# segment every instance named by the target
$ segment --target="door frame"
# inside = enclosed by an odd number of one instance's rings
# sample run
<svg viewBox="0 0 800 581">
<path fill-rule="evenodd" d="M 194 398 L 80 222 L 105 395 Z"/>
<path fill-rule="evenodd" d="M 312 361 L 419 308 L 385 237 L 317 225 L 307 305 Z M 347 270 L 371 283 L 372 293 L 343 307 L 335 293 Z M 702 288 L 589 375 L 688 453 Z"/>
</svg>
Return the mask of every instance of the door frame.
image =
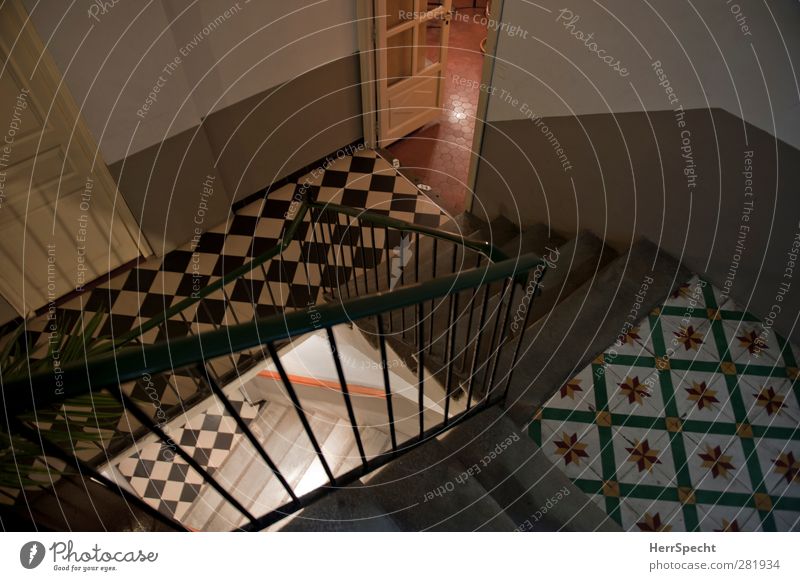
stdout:
<svg viewBox="0 0 800 581">
<path fill-rule="evenodd" d="M 361 74 L 362 122 L 365 146 L 372 149 L 378 149 L 377 127 L 378 123 L 378 87 L 376 54 L 377 44 L 377 28 L 375 24 L 377 0 L 364 0 L 357 3 L 357 34 Z M 466 208 L 471 211 L 474 201 L 474 190 L 477 179 L 479 155 L 485 131 L 485 122 L 489 103 L 488 92 L 480 90 L 476 114 L 475 130 L 473 135 L 472 150 L 468 172 Z M 499 35 L 499 27 L 495 26 L 487 30 L 486 51 L 484 55 L 481 79 L 482 86 L 490 84 L 494 73 L 496 48 Z M 496 22 L 501 21 L 505 0 L 491 0 L 490 19 Z"/>
</svg>

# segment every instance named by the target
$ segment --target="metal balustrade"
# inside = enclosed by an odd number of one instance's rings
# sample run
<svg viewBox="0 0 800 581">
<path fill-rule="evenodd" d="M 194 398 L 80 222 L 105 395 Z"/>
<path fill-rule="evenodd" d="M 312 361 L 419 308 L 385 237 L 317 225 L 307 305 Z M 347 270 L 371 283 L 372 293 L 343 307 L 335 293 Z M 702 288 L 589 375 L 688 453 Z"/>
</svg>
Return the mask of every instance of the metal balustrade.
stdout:
<svg viewBox="0 0 800 581">
<path fill-rule="evenodd" d="M 173 446 L 176 453 L 247 520 L 243 530 L 260 530 L 314 501 L 333 487 L 347 485 L 475 413 L 504 399 L 522 343 L 522 333 L 508 333 L 510 316 L 526 292 L 537 287 L 545 271 L 543 261 L 531 253 L 509 260 L 490 244 L 467 239 L 445 230 L 406 223 L 383 215 L 332 204 L 306 201 L 299 208 L 278 246 L 204 288 L 197 297 L 184 300 L 119 339 L 112 350 L 64 366 L 57 378 L 48 370 L 3 384 L 2 412 L 13 435 L 40 447 L 43 457 L 58 459 L 68 467 L 64 471 L 98 483 L 171 529 L 184 530 L 183 524 L 155 509 L 87 464 L 76 451 L 48 441 L 46 430 L 36 430 L 29 413 L 89 393 L 109 392 L 146 432 Z M 252 514 L 240 501 L 184 448 L 171 442 L 163 427 L 120 387 L 145 375 L 167 378 L 178 370 L 196 380 L 199 393 L 214 395 L 291 499 L 265 514 Z M 185 312 L 213 293 L 222 290 L 281 254 L 293 239 L 301 222 L 307 219 L 312 223 L 303 250 L 302 262 L 309 278 L 316 271 L 329 302 L 268 317 L 260 317 L 155 344 L 137 342 L 138 336 L 175 318 L 186 320 Z M 273 364 L 304 431 L 328 479 L 328 485 L 303 495 L 297 493 L 222 389 L 226 378 L 215 371 L 213 361 L 228 357 L 239 375 L 243 359 L 250 367 L 268 359 Z M 327 335 L 329 356 L 334 362 L 341 395 L 360 460 L 357 467 L 337 477 L 331 469 L 298 394 L 283 365 L 278 351 L 284 344 L 320 330 Z M 355 326 L 370 337 L 380 360 L 385 396 L 385 422 L 391 438 L 391 449 L 371 457 L 366 451 L 333 330 L 342 325 Z M 387 359 L 388 348 L 406 349 L 408 361 L 417 368 L 418 434 L 403 441 L 399 435 Z M 444 420 L 429 428 L 425 422 L 426 370 L 444 387 Z M 501 350 L 510 353 L 511 368 L 497 378 Z"/>
</svg>

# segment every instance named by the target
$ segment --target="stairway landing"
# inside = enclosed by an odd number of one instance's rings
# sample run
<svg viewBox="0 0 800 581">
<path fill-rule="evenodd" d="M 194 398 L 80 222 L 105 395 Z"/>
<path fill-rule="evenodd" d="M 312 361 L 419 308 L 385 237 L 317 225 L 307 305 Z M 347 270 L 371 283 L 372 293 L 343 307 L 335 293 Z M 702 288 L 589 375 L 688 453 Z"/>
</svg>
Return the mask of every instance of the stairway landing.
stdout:
<svg viewBox="0 0 800 581">
<path fill-rule="evenodd" d="M 657 308 L 620 329 L 619 339 L 564 385 L 536 412 L 528 433 L 571 480 L 626 530 L 641 531 L 776 531 L 798 530 L 800 521 L 800 350 L 707 282 L 693 276 Z"/>
</svg>

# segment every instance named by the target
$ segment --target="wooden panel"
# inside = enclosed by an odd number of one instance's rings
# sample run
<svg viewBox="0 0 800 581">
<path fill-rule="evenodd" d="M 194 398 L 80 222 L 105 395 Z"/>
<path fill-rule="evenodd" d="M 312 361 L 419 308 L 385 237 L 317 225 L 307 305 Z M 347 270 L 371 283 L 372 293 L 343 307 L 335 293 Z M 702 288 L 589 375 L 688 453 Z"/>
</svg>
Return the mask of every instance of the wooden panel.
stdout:
<svg viewBox="0 0 800 581">
<path fill-rule="evenodd" d="M 375 21 L 376 29 L 376 53 L 378 112 L 378 145 L 384 147 L 430 122 L 437 120 L 441 114 L 443 73 L 446 61 L 450 16 L 451 0 L 444 0 L 439 6 L 428 11 L 428 3 L 422 0 L 415 0 L 411 11 L 411 2 L 400 2 L 389 0 L 377 0 Z"/>
<path fill-rule="evenodd" d="M 389 95 L 389 122 L 391 127 L 396 128 L 409 122 L 422 113 L 427 113 L 426 109 L 438 107 L 438 99 L 439 81 L 438 77 L 428 77 L 420 79 L 414 79 L 411 87 L 405 89 L 394 96 Z"/>
<path fill-rule="evenodd" d="M 5 274 L 0 283 L 0 293 L 21 314 L 26 314 L 80 287 L 106 272 L 139 256 L 139 246 L 131 232 L 136 227 L 110 176 L 66 86 L 34 30 L 19 0 L 8 0 L 0 6 L 0 57 L 5 65 L 0 76 L 0 110 L 4 117 L 0 126 L 0 226 L 3 236 L 0 246 L 0 270 Z"/>
</svg>

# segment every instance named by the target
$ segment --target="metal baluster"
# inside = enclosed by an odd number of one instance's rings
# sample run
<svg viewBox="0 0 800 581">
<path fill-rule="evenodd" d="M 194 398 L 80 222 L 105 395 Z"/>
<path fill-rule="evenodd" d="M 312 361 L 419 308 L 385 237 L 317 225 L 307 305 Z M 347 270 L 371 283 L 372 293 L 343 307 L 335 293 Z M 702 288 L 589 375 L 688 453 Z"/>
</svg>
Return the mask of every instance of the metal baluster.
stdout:
<svg viewBox="0 0 800 581">
<path fill-rule="evenodd" d="M 206 299 L 202 299 L 198 302 L 203 308 L 215 330 L 221 327 L 215 321 L 214 323 L 214 318 L 206 302 Z M 237 365 L 233 355 L 229 353 L 227 357 L 230 361 L 232 365 L 232 369 L 237 369 Z M 219 380 L 220 376 L 212 364 L 212 369 Z M 224 291 L 223 294 L 224 297 Z"/>
<path fill-rule="evenodd" d="M 256 308 L 257 304 L 254 298 L 252 286 L 253 286 L 253 278 L 247 279 L 243 279 L 243 287 L 246 292 L 251 305 L 253 308 L 253 319 L 257 318 L 257 313 Z"/>
<path fill-rule="evenodd" d="M 387 359 L 387 352 L 382 315 L 376 315 L 382 365 L 387 407 L 392 449 L 393 451 L 397 451 L 397 442 L 392 400 L 392 394 L 390 386 L 389 373 Z"/>
<path fill-rule="evenodd" d="M 365 470 L 367 466 L 367 462 L 363 444 L 354 411 L 349 391 L 341 364 L 333 332 L 330 327 L 326 327 L 326 331 L 330 345 L 332 354 L 349 418 L 356 441 L 357 447 Z"/>
<path fill-rule="evenodd" d="M 353 229 L 349 217 L 345 215 L 344 219 L 346 226 L 345 230 L 347 234 L 348 245 L 350 250 L 351 260 L 351 274 L 347 278 L 349 286 L 350 277 L 352 278 L 353 284 L 353 288 L 355 291 L 356 296 L 359 296 L 356 265 L 356 256 L 355 247 L 353 239 Z M 341 236 L 344 238 L 344 231 Z"/>
<path fill-rule="evenodd" d="M 373 259 L 373 271 L 375 280 L 376 288 L 376 292 L 380 291 L 379 272 L 379 267 L 380 261 L 379 256 L 377 252 L 377 245 L 375 233 L 374 225 L 371 221 L 369 224 L 370 228 L 371 236 L 372 253 Z"/>
<path fill-rule="evenodd" d="M 331 223 L 330 212 L 326 207 L 322 212 L 325 217 L 325 223 L 327 228 L 332 249 L 332 255 L 334 264 L 335 282 L 335 289 L 340 301 L 344 298 L 344 293 L 340 289 L 338 258 L 338 250 L 341 246 L 337 246 L 334 236 L 334 229 Z M 348 294 L 349 299 L 349 292 L 345 285 L 345 290 Z"/>
<path fill-rule="evenodd" d="M 330 278 L 330 271 L 327 267 L 327 248 L 324 244 L 320 245 L 317 235 L 318 218 L 318 214 L 314 208 L 311 208 L 312 234 L 313 240 L 316 250 L 316 257 L 320 278 L 320 284 L 324 286 L 325 284 L 325 278 L 327 278 L 328 288 L 332 296 L 333 292 L 333 289 Z M 325 257 L 325 262 L 326 268 L 324 277 L 323 273 L 321 252 L 324 251 Z M 324 242 L 324 233 L 321 232 L 323 240 Z"/>
<path fill-rule="evenodd" d="M 258 304 L 254 297 L 253 291 L 252 287 L 255 280 L 251 278 L 249 279 L 245 279 L 243 286 L 253 307 L 253 320 L 255 320 L 258 316 L 257 308 Z M 257 360 L 260 361 L 266 359 L 266 353 L 262 344 L 257 347 L 260 352 L 260 358 Z M 265 280 L 265 285 L 269 284 Z M 250 284 L 247 284 L 248 280 Z"/>
<path fill-rule="evenodd" d="M 468 305 L 469 312 L 465 346 L 462 359 L 461 368 L 462 372 L 466 371 L 465 368 L 467 361 L 467 348 L 470 342 L 470 335 L 472 328 L 473 315 L 475 308 L 475 300 L 479 290 L 479 286 L 472 289 L 472 295 Z M 476 268 L 480 268 L 481 259 L 481 255 L 478 253 L 476 260 Z"/>
<path fill-rule="evenodd" d="M 310 273 L 308 266 L 308 262 L 307 258 L 309 254 L 308 250 L 307 245 L 304 244 L 305 240 L 297 240 L 297 242 L 300 247 L 300 259 L 304 270 L 304 274 L 306 279 L 306 283 L 309 296 L 311 296 L 311 287 L 312 289 Z M 287 284 L 291 285 L 292 281 L 287 280 Z"/>
<path fill-rule="evenodd" d="M 453 293 L 454 300 L 450 302 L 450 312 L 449 316 L 450 320 L 448 327 L 447 352 L 445 359 L 447 366 L 446 384 L 445 387 L 446 392 L 444 416 L 444 425 L 446 426 L 449 420 L 449 413 L 453 374 L 454 363 L 453 363 L 456 340 L 458 322 L 454 315 L 458 312 L 459 297 L 458 293 Z"/>
<path fill-rule="evenodd" d="M 221 400 L 226 411 L 234 420 L 239 429 L 244 435 L 284 488 L 294 502 L 299 502 L 298 498 L 287 481 L 248 426 L 236 409 L 225 394 L 219 385 L 214 379 L 203 373 L 204 368 L 199 365 L 197 370 L 201 376 L 205 375 L 209 386 L 214 394 Z"/>
<path fill-rule="evenodd" d="M 477 359 L 478 359 L 482 336 L 482 331 L 485 325 L 485 321 L 488 307 L 490 285 L 486 284 L 484 287 L 484 299 L 482 304 L 479 325 L 477 332 L 477 337 L 475 343 L 475 348 L 473 352 L 471 368 L 469 379 L 468 396 L 466 408 L 468 411 L 471 406 L 471 401 L 473 393 Z"/>
<path fill-rule="evenodd" d="M 418 396 L 420 440 L 424 434 L 424 338 L 423 327 L 421 322 L 424 315 L 424 310 L 423 303 L 421 302 L 417 304 L 418 317 L 420 322 L 417 326 L 418 370 L 418 388 L 419 392 Z"/>
<path fill-rule="evenodd" d="M 484 399 L 488 401 L 488 396 L 490 388 L 486 381 L 489 376 L 489 370 L 492 360 L 496 361 L 497 337 L 499 328 L 503 303 L 503 299 L 508 288 L 509 279 L 504 279 L 501 293 L 499 296 L 499 301 L 496 309 L 495 320 L 488 352 L 485 360 L 482 364 L 483 387 L 486 391 Z M 508 298 L 510 303 L 511 297 Z"/>
<path fill-rule="evenodd" d="M 419 233 L 415 233 L 414 252 L 413 250 L 414 258 L 414 283 L 416 284 L 420 282 L 419 275 L 419 257 L 420 253 L 419 242 Z M 421 315 L 419 315 L 419 310 L 417 310 L 417 320 L 414 329 L 415 342 L 419 345 L 419 338 L 421 331 L 421 327 L 423 324 L 423 320 Z"/>
<path fill-rule="evenodd" d="M 264 276 L 265 285 L 269 294 L 272 305 L 271 305 L 274 309 L 278 309 L 283 305 L 279 305 L 276 300 L 273 291 L 271 287 L 269 276 L 267 271 L 263 263 L 260 266 L 260 267 Z"/>
<path fill-rule="evenodd" d="M 364 280 L 365 294 L 369 294 L 369 279 L 367 269 L 367 265 L 365 249 L 365 243 L 362 223 L 360 218 L 357 218 L 358 232 L 359 245 L 362 264 L 362 269 Z"/>
<path fill-rule="evenodd" d="M 404 240 L 402 231 L 400 240 L 399 249 L 400 278 L 399 282 L 400 286 L 404 286 L 405 274 L 404 246 Z M 404 341 L 407 333 L 405 307 L 401 307 L 401 337 Z"/>
<path fill-rule="evenodd" d="M 99 482 L 113 493 L 118 494 L 126 500 L 147 514 L 173 530 L 180 531 L 188 530 L 182 524 L 157 510 L 113 480 L 109 478 L 77 458 L 77 454 L 70 455 L 58 446 L 43 438 L 41 432 L 29 427 L 17 418 L 12 416 L 8 420 L 9 428 L 31 442 L 40 442 L 45 455 L 60 459 L 75 470 L 83 478 L 88 477 Z"/>
<path fill-rule="evenodd" d="M 224 301 L 230 308 L 233 317 L 236 324 L 240 324 L 240 320 L 236 312 L 235 308 L 231 302 L 230 297 L 229 297 L 225 287 L 222 287 L 221 291 L 222 290 Z M 227 313 L 227 307 L 226 310 Z"/>
<path fill-rule="evenodd" d="M 508 332 L 508 325 L 510 316 L 512 309 L 516 285 L 513 281 L 513 279 L 506 279 L 506 284 L 510 283 L 510 289 L 506 311 L 498 345 L 497 352 L 494 356 L 494 360 L 487 389 L 486 400 L 488 403 L 491 393 L 495 380 L 499 361 L 501 354 Z"/>
<path fill-rule="evenodd" d="M 528 305 L 524 318 L 523 324 L 519 332 L 519 338 L 515 347 L 503 394 L 503 401 L 506 397 L 510 388 L 510 384 L 513 373 L 515 369 L 521 346 L 524 337 L 532 307 L 533 300 L 531 300 Z M 540 278 L 534 275 L 537 285 Z M 525 292 L 525 286 L 523 286 L 522 291 Z"/>
<path fill-rule="evenodd" d="M 391 264 L 392 259 L 389 238 L 390 231 L 386 227 L 385 232 L 385 238 L 384 242 L 386 249 L 386 258 L 387 290 L 391 290 L 392 285 Z M 390 333 L 394 333 L 393 318 L 391 311 L 389 314 L 389 329 Z"/>
<path fill-rule="evenodd" d="M 314 434 L 294 388 L 281 362 L 275 347 L 273 343 L 267 342 L 266 346 L 272 360 L 275 365 L 290 399 L 295 409 L 307 436 L 330 482 L 330 486 L 335 486 L 335 477 L 328 463 L 324 457 L 320 446 Z"/>
<path fill-rule="evenodd" d="M 255 523 L 255 517 L 238 501 L 212 476 L 184 449 L 179 445 L 174 443 L 164 431 L 143 411 L 139 408 L 137 404 L 127 396 L 120 390 L 112 393 L 134 416 L 139 422 L 166 444 L 172 442 L 175 452 L 210 485 L 228 502 L 250 521 Z"/>
<path fill-rule="evenodd" d="M 337 292 L 337 271 L 335 267 L 335 246 L 330 233 L 330 229 L 325 227 L 326 223 L 323 221 L 327 218 L 322 218 L 322 212 L 319 213 L 320 227 L 320 233 L 324 246 L 326 270 L 329 286 L 333 297 Z M 329 254 L 333 259 L 334 266 L 332 269 Z M 328 230 L 327 239 L 326 238 L 326 229 Z"/>
<path fill-rule="evenodd" d="M 178 311 L 181 318 L 185 323 L 189 324 L 189 335 L 196 335 L 192 331 L 193 323 L 188 320 L 184 315 L 183 311 Z M 210 362 L 209 361 L 209 366 L 216 376 L 219 377 L 219 373 L 216 369 L 216 365 Z M 198 316 L 198 312 L 199 306 L 198 304 L 198 309 L 195 309 L 194 318 L 195 323 L 199 326 L 200 322 Z M 202 303 L 204 299 L 200 299 L 199 303 Z M 198 332 L 203 332 L 199 329 L 198 327 Z"/>
<path fill-rule="evenodd" d="M 432 351 L 434 339 L 435 326 L 434 328 L 434 321 L 436 314 L 436 305 L 435 298 L 431 298 L 430 323 L 430 340 L 428 348 L 430 354 Z M 433 250 L 432 273 L 432 280 L 437 279 L 437 265 L 438 243 L 438 239 L 433 237 Z"/>
</svg>

